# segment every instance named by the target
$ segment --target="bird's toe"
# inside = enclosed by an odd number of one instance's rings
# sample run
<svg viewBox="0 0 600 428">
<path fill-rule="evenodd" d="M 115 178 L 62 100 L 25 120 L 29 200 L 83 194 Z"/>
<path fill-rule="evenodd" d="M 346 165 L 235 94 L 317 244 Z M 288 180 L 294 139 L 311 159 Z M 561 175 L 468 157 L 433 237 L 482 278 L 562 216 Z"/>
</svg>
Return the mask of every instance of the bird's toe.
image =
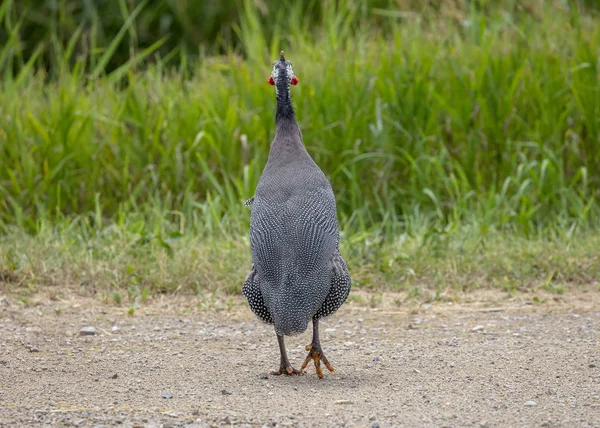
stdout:
<svg viewBox="0 0 600 428">
<path fill-rule="evenodd" d="M 281 367 L 277 370 L 271 370 L 270 369 L 269 374 L 276 376 L 284 375 L 289 376 L 303 375 L 305 373 L 301 370 L 297 370 L 290 365 L 288 366 L 283 366 Z"/>
<path fill-rule="evenodd" d="M 323 380 L 324 376 L 321 366 L 322 361 L 326 367 L 330 372 L 334 373 L 335 371 L 334 367 L 331 365 L 325 356 L 320 346 L 316 346 L 311 344 L 306 346 L 306 350 L 309 352 L 301 368 L 303 370 L 307 367 L 311 360 L 314 362 L 316 372 L 319 378 Z"/>
</svg>

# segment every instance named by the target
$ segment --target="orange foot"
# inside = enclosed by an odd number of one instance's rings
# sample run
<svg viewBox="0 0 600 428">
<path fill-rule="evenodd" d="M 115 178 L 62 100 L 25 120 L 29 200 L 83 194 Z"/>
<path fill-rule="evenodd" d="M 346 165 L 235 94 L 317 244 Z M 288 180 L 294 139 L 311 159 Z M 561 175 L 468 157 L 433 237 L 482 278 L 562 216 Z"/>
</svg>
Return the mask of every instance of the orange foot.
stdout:
<svg viewBox="0 0 600 428">
<path fill-rule="evenodd" d="M 298 375 L 302 375 L 305 373 L 301 370 L 298 370 L 294 369 L 291 365 L 287 364 L 288 365 L 281 365 L 278 371 L 273 370 L 269 371 L 269 374 L 278 376 L 280 375 L 293 376 Z"/>
<path fill-rule="evenodd" d="M 305 349 L 309 352 L 301 368 L 303 370 L 305 369 L 311 360 L 313 359 L 317 374 L 320 379 L 324 378 L 323 372 L 321 368 L 321 361 L 323 362 L 328 370 L 333 373 L 335 372 L 334 368 L 329 362 L 325 356 L 320 346 L 321 345 L 307 345 Z"/>
</svg>

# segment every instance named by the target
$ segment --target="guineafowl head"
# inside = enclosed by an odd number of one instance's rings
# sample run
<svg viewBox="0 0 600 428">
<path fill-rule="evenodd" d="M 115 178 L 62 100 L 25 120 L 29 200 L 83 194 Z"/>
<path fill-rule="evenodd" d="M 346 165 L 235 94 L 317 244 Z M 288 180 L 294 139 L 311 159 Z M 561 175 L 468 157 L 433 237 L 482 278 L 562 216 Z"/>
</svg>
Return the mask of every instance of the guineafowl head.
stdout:
<svg viewBox="0 0 600 428">
<path fill-rule="evenodd" d="M 269 78 L 268 83 L 276 87 L 276 91 L 278 92 L 282 89 L 289 91 L 289 85 L 298 85 L 298 78 L 294 74 L 292 67 L 292 63 L 286 60 L 284 56 L 284 52 L 282 50 L 280 54 L 280 59 L 273 63 L 273 69 Z"/>
<path fill-rule="evenodd" d="M 274 62 L 272 71 L 268 81 L 271 85 L 275 86 L 277 106 L 276 115 L 276 124 L 281 123 L 292 123 L 296 129 L 295 114 L 291 99 L 291 85 L 298 85 L 298 79 L 294 74 L 291 62 L 286 60 L 283 51 L 281 51 L 279 60 Z"/>
</svg>

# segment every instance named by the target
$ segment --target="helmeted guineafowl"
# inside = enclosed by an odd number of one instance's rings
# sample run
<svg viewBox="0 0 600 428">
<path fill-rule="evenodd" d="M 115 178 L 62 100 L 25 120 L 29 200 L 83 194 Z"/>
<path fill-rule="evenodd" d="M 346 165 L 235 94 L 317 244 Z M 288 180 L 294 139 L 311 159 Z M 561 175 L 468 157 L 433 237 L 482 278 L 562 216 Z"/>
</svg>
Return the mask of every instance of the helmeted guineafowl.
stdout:
<svg viewBox="0 0 600 428">
<path fill-rule="evenodd" d="M 335 199 L 330 183 L 305 148 L 291 101 L 290 86 L 299 83 L 282 51 L 280 60 L 274 62 L 269 82 L 276 90 L 276 133 L 270 149 L 268 160 L 258 184 L 254 197 L 245 203 L 251 207 L 250 242 L 253 263 L 243 287 L 243 294 L 248 300 L 251 310 L 263 320 L 274 325 L 278 340 L 281 357 L 279 370 L 271 373 L 292 375 L 303 373 L 290 366 L 284 343 L 284 336 L 303 333 L 307 328 L 310 319 L 313 323 L 313 342 L 305 348 L 310 352 L 301 368 L 305 368 L 313 359 L 318 376 L 322 379 L 321 360 L 332 373 L 333 368 L 324 355 L 319 340 L 319 319 L 332 314 L 344 303 L 350 291 L 351 281 L 347 266 L 340 254 Z"/>
</svg>

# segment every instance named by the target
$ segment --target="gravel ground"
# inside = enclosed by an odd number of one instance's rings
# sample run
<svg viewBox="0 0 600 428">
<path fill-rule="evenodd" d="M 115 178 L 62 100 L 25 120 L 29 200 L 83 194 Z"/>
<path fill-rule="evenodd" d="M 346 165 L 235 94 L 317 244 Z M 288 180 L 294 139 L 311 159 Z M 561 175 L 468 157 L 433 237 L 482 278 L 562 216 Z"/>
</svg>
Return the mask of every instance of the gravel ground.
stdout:
<svg viewBox="0 0 600 428">
<path fill-rule="evenodd" d="M 322 346 L 337 371 L 320 381 L 311 365 L 302 377 L 274 377 L 265 372 L 278 367 L 278 347 L 272 328 L 257 321 L 241 300 L 230 301 L 228 311 L 181 310 L 195 305 L 192 298 L 168 297 L 155 301 L 128 317 L 126 310 L 81 297 L 23 308 L 10 298 L 0 298 L 0 426 L 219 426 L 237 424 L 252 426 L 402 426 L 453 427 L 538 426 L 600 427 L 600 350 L 597 337 L 600 321 L 600 299 L 597 292 L 554 299 L 542 304 L 525 304 L 522 298 L 484 297 L 472 303 L 423 305 L 412 309 L 393 305 L 394 295 L 385 295 L 382 304 L 376 309 L 349 303 L 321 326 Z M 303 361 L 310 334 L 285 339 L 292 364 L 297 368 Z"/>
</svg>

